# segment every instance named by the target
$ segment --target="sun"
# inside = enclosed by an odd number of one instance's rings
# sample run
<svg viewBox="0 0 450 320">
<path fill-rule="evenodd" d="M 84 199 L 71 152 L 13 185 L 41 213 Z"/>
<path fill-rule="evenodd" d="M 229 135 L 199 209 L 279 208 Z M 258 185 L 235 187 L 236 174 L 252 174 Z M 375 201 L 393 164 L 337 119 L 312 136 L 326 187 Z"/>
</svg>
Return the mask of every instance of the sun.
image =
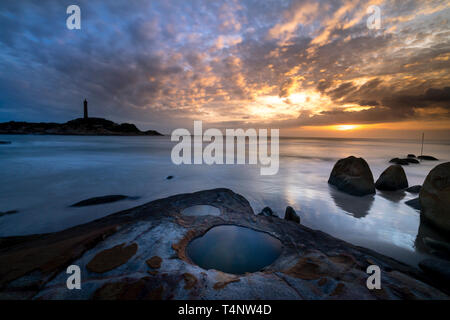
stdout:
<svg viewBox="0 0 450 320">
<path fill-rule="evenodd" d="M 357 128 L 361 126 L 357 125 L 336 125 L 335 128 L 336 130 L 343 131 L 352 130 Z"/>
</svg>

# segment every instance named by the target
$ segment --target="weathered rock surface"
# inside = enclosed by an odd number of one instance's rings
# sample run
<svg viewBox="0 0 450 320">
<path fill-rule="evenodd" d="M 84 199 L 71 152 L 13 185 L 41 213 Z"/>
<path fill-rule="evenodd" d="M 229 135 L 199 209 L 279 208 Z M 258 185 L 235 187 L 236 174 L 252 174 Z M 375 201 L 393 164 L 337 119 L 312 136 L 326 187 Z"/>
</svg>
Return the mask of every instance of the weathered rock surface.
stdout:
<svg viewBox="0 0 450 320">
<path fill-rule="evenodd" d="M 62 124 L 58 123 L 33 123 L 9 121 L 11 122 L 0 123 L 0 134 L 41 134 L 64 135 L 110 135 L 133 136 L 141 135 L 156 136 L 162 136 L 158 131 L 150 130 L 144 132 L 140 130 L 133 124 L 126 123 L 118 124 L 102 118 L 90 118 L 86 119 L 82 118 L 78 118 Z"/>
<path fill-rule="evenodd" d="M 86 224 L 55 233 L 17 237 L 0 238 L 0 299 L 249 299 L 253 300 L 262 299 L 449 299 L 448 294 L 432 285 L 433 279 L 428 274 L 370 250 L 355 246 L 318 231 L 280 219 L 255 215 L 247 200 L 227 189 L 215 189 L 188 194 L 177 195 L 113 214 Z M 192 263 L 186 253 L 187 244 L 213 227 L 226 224 L 238 225 L 267 233 L 279 239 L 284 246 L 278 259 L 260 271 L 237 276 L 214 270 L 205 270 Z M 220 208 L 221 216 L 182 216 L 181 209 L 200 203 L 207 204 Z M 368 290 L 366 286 L 367 275 L 366 270 L 370 264 L 377 264 L 382 270 L 382 290 Z M 66 268 L 72 264 L 80 265 L 82 278 L 82 290 L 68 290 Z M 120 258 L 115 257 L 116 250 Z"/>
<path fill-rule="evenodd" d="M 347 193 L 358 196 L 361 196 L 375 193 L 375 187 L 372 173 L 366 161 L 362 158 L 358 158 L 351 156 L 346 158 L 338 160 L 334 166 L 329 178 L 328 183 L 334 185 L 340 190 Z"/>
<path fill-rule="evenodd" d="M 90 198 L 76 203 L 71 205 L 71 207 L 79 207 L 95 205 L 103 204 L 108 203 L 115 202 L 127 199 L 134 200 L 138 199 L 136 198 L 138 197 L 131 197 L 123 195 L 106 195 L 108 196 L 103 196 Z"/>
<path fill-rule="evenodd" d="M 392 165 L 382 172 L 382 173 L 378 179 L 375 184 L 376 189 L 380 190 L 393 191 L 404 189 L 408 187 L 408 183 L 406 175 L 403 168 L 399 165 Z"/>
<path fill-rule="evenodd" d="M 425 259 L 419 262 L 419 267 L 432 277 L 438 281 L 442 281 L 443 285 L 450 286 L 450 261 L 446 261 L 441 259 Z"/>
<path fill-rule="evenodd" d="M 421 185 L 416 185 L 409 187 L 404 190 L 410 193 L 416 194 L 419 193 L 422 187 Z"/>
<path fill-rule="evenodd" d="M 419 198 L 416 198 L 409 200 L 404 203 L 411 207 L 415 209 L 420 211 L 421 209 L 421 207 Z"/>
<path fill-rule="evenodd" d="M 424 219 L 438 228 L 446 232 L 450 232 L 450 162 L 446 162 L 438 165 L 430 171 L 425 180 L 419 195 L 421 207 L 421 214 Z"/>
<path fill-rule="evenodd" d="M 300 224 L 300 218 L 295 211 L 291 206 L 287 206 L 286 208 L 285 215 L 284 219 L 289 221 L 293 221 Z"/>
<path fill-rule="evenodd" d="M 432 161 L 438 161 L 438 159 L 432 156 L 424 155 L 418 156 L 418 159 Z"/>
</svg>

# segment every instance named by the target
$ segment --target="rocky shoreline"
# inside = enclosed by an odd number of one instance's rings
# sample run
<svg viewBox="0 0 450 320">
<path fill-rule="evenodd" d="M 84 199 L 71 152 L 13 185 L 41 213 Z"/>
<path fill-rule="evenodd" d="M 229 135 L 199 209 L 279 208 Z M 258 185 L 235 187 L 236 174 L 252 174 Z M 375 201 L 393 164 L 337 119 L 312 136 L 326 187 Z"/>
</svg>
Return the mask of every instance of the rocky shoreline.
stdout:
<svg viewBox="0 0 450 320">
<path fill-rule="evenodd" d="M 298 223 L 268 215 L 255 215 L 249 203 L 244 197 L 226 189 L 214 189 L 188 194 L 182 194 L 158 200 L 81 225 L 58 232 L 40 235 L 0 238 L 0 299 L 448 299 L 450 293 L 447 284 L 432 277 L 427 273 L 370 250 L 356 246 L 335 238 L 323 232 L 310 229 Z M 257 272 L 240 275 L 228 274 L 214 269 L 206 270 L 194 264 L 186 253 L 186 247 L 192 240 L 218 225 L 236 225 L 264 232 L 280 240 L 282 244 L 282 252 L 274 262 Z M 66 286 L 66 268 L 73 263 L 81 268 L 82 290 L 69 290 Z M 366 268 L 374 263 L 381 268 L 382 289 L 368 290 Z M 220 209 L 220 215 L 203 215 L 199 216 L 183 215 L 183 210 L 196 205 L 209 205 Z"/>
<path fill-rule="evenodd" d="M 162 134 L 154 130 L 142 131 L 137 128 L 134 124 L 125 123 L 119 124 L 113 122 L 102 118 L 79 118 L 61 124 L 59 123 L 34 123 L 9 121 L 11 122 L 0 123 L 0 134 L 29 134 L 52 135 L 95 135 L 118 136 L 162 136 Z"/>
</svg>

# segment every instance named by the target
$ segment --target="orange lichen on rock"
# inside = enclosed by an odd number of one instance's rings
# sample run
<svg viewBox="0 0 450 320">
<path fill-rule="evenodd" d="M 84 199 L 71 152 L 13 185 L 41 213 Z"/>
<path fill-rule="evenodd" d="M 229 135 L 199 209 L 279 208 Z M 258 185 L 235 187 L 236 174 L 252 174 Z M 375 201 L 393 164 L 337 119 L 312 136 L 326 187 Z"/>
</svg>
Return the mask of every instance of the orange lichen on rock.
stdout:
<svg viewBox="0 0 450 320">
<path fill-rule="evenodd" d="M 185 283 L 184 289 L 186 289 L 188 290 L 193 288 L 196 284 L 198 280 L 197 279 L 195 276 L 189 273 L 184 273 L 183 276 Z"/>
<path fill-rule="evenodd" d="M 163 259 L 158 256 L 154 256 L 147 260 L 146 261 L 147 265 L 151 268 L 155 269 L 159 269 L 161 265 Z"/>
</svg>

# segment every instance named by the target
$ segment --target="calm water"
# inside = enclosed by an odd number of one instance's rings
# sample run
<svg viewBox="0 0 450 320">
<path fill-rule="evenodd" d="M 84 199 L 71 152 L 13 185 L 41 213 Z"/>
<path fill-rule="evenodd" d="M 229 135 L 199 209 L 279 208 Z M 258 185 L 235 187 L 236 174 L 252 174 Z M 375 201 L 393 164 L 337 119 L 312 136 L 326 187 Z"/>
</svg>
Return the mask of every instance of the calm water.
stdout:
<svg viewBox="0 0 450 320">
<path fill-rule="evenodd" d="M 257 165 L 173 165 L 170 159 L 170 152 L 173 145 L 169 137 L 91 137 L 69 136 L 12 136 L 2 135 L 0 139 L 12 141 L 12 145 L 0 145 L 0 211 L 19 210 L 17 214 L 0 217 L 0 236 L 19 235 L 57 231 L 96 219 L 116 211 L 129 208 L 156 199 L 175 194 L 220 187 L 230 188 L 248 198 L 256 214 L 265 206 L 269 206 L 283 218 L 286 206 L 290 205 L 300 214 L 302 224 L 325 232 L 354 244 L 370 248 L 414 265 L 423 255 L 414 245 L 419 227 L 419 213 L 403 203 L 416 196 L 406 193 L 378 193 L 374 196 L 358 198 L 338 192 L 327 184 L 328 177 L 336 160 L 350 155 L 361 156 L 367 160 L 376 179 L 387 166 L 390 158 L 420 152 L 419 141 L 352 140 L 346 139 L 280 139 L 280 168 L 278 174 L 273 176 L 261 176 Z M 410 185 L 422 184 L 428 172 L 436 165 L 450 159 L 450 144 L 427 142 L 424 153 L 436 156 L 443 161 L 404 166 Z M 109 194 L 122 194 L 141 198 L 90 207 L 72 208 L 68 206 L 83 199 Z M 173 175 L 174 179 L 166 180 L 167 175 Z"/>
<path fill-rule="evenodd" d="M 279 240 L 266 233 L 260 232 L 244 227 L 229 225 L 225 225 L 212 228 L 201 237 L 195 239 L 187 246 L 187 253 L 191 260 L 204 269 L 214 269 L 235 274 L 243 274 L 246 272 L 255 272 L 272 263 L 280 255 L 282 246 Z"/>
</svg>

